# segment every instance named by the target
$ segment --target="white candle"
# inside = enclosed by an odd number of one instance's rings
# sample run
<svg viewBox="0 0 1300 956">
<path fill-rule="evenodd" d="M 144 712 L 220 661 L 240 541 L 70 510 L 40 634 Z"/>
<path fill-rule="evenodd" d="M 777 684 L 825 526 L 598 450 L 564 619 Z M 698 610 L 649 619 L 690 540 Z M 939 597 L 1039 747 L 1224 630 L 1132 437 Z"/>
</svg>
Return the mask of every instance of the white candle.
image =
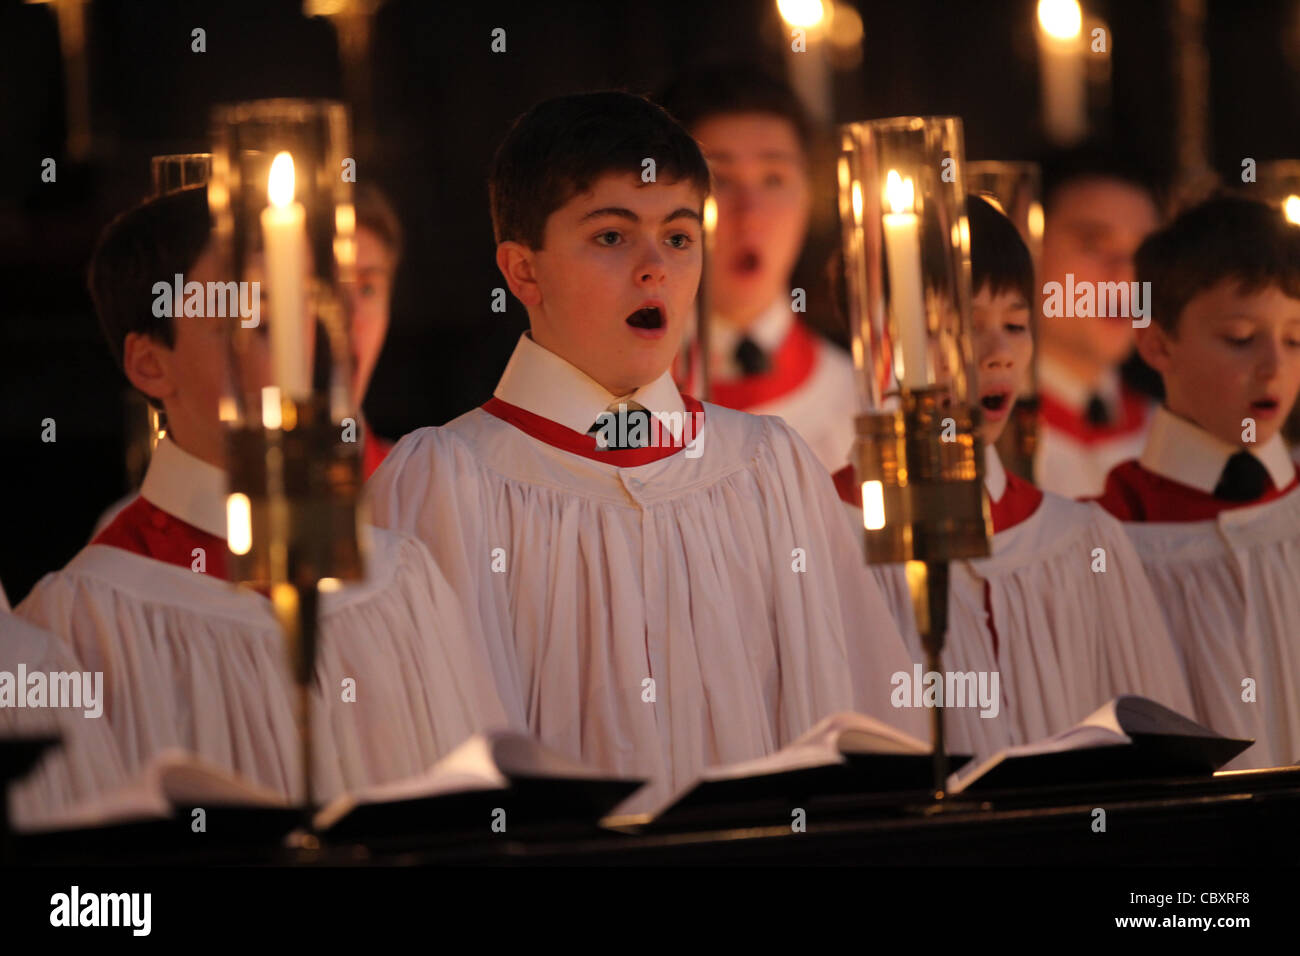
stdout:
<svg viewBox="0 0 1300 956">
<path fill-rule="evenodd" d="M 1077 0 L 1040 0 L 1037 10 L 1039 23 L 1038 35 L 1044 131 L 1051 142 L 1064 146 L 1073 144 L 1083 139 L 1087 131 L 1086 102 L 1086 81 L 1082 39 L 1082 12 Z"/>
<path fill-rule="evenodd" d="M 920 254 L 919 220 L 914 211 L 914 187 L 911 179 L 902 179 L 896 170 L 889 170 L 886 181 L 886 200 L 892 211 L 882 216 L 890 285 L 890 300 L 903 357 L 903 385 L 911 390 L 927 385 L 927 336 Z"/>
<path fill-rule="evenodd" d="M 287 152 L 281 152 L 274 158 L 268 180 L 268 196 L 271 204 L 260 214 L 265 256 L 265 274 L 270 285 L 272 359 L 275 383 L 284 395 L 295 400 L 309 398 L 311 388 L 305 327 L 305 284 L 308 266 L 308 252 L 304 207 L 294 200 L 295 183 L 292 156 Z"/>
</svg>

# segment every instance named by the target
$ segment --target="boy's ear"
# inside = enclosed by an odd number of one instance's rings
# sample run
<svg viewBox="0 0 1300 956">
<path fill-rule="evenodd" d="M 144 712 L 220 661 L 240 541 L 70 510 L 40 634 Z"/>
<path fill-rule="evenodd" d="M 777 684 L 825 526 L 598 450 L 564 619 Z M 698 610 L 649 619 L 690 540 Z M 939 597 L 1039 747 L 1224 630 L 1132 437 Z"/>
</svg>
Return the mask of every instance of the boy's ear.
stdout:
<svg viewBox="0 0 1300 956">
<path fill-rule="evenodd" d="M 498 244 L 496 254 L 496 262 L 513 295 L 525 306 L 538 306 L 541 302 L 541 292 L 536 278 L 534 252 L 528 247 L 516 241 L 505 241 Z"/>
<path fill-rule="evenodd" d="M 1163 374 L 1170 368 L 1171 346 L 1170 336 L 1162 326 L 1153 323 L 1148 326 L 1135 330 L 1136 346 L 1140 356 L 1150 367 Z"/>
<path fill-rule="evenodd" d="M 161 343 L 141 333 L 131 332 L 125 338 L 123 350 L 123 368 L 128 379 L 134 387 L 146 395 L 162 401 L 172 397 L 176 392 L 176 385 L 172 375 L 171 350 Z"/>
</svg>

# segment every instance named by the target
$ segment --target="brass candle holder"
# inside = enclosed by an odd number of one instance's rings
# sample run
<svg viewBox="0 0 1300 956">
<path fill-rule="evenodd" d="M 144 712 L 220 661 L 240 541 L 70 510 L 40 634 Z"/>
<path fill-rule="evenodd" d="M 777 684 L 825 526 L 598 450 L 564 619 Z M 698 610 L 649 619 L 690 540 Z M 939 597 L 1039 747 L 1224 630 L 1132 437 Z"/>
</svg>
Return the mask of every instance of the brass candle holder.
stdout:
<svg viewBox="0 0 1300 956">
<path fill-rule="evenodd" d="M 972 402 L 974 380 L 971 343 L 969 227 L 965 215 L 963 136 L 960 119 L 903 117 L 843 125 L 838 172 L 845 271 L 862 413 L 856 419 L 855 468 L 862 487 L 865 554 L 870 563 L 904 563 L 928 671 L 939 672 L 947 625 L 949 561 L 988 556 L 991 524 L 983 486 L 983 448 L 977 433 L 980 410 Z M 931 716 L 935 795 L 944 795 L 947 767 L 942 707 L 935 707 Z"/>
<path fill-rule="evenodd" d="M 320 101 L 266 100 L 219 108 L 214 114 L 214 149 L 208 193 L 218 247 L 229 275 L 266 287 L 259 320 L 232 319 L 227 340 L 229 376 L 220 414 L 228 432 L 229 475 L 228 530 L 234 579 L 268 592 L 284 632 L 297 691 L 296 711 L 302 758 L 302 800 L 309 828 L 314 804 L 312 774 L 311 689 L 314 682 L 320 593 L 364 576 L 360 412 L 352 404 L 347 285 L 355 280 L 355 213 L 350 190 L 341 173 L 348 151 L 347 112 L 341 104 Z"/>
</svg>

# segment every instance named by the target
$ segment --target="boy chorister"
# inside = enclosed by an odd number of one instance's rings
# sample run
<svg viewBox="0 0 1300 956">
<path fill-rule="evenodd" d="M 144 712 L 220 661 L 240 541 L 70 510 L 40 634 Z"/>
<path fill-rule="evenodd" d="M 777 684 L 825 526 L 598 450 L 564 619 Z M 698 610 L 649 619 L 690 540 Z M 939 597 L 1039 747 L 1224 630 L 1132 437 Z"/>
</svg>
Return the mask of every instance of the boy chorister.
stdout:
<svg viewBox="0 0 1300 956">
<path fill-rule="evenodd" d="M 206 193 L 201 186 L 152 200 L 118 217 L 101 238 L 90 271 L 92 294 L 111 347 L 133 386 L 166 409 L 169 427 L 153 456 L 139 496 L 62 570 L 44 577 L 15 613 L 64 640 L 88 670 L 105 672 L 105 714 L 128 769 L 135 772 L 159 749 L 176 745 L 284 794 L 300 792 L 297 737 L 285 644 L 266 596 L 225 583 L 225 447 L 217 408 L 226 372 L 223 318 L 205 316 L 158 317 L 151 307 L 153 284 L 182 272 L 186 282 L 223 281 L 219 258 L 210 242 Z M 315 791 L 319 797 L 419 773 L 477 729 L 524 722 L 509 671 L 469 631 L 456 597 L 419 541 L 375 529 L 366 582 L 322 595 L 317 673 Z M 234 333 L 251 336 L 248 353 L 266 353 L 266 323 Z M 352 700 L 344 693 L 344 679 L 354 680 Z"/>
<path fill-rule="evenodd" d="M 808 168 L 812 141 L 811 125 L 795 93 L 782 81 L 758 68 L 735 65 L 703 68 L 682 77 L 664 95 L 663 104 L 697 139 L 712 171 L 718 218 L 709 288 L 710 322 L 708 331 L 711 401 L 726 407 L 785 418 L 832 473 L 847 461 L 853 444 L 852 416 L 857 401 L 850 355 L 813 332 L 793 310 L 792 276 L 808 229 L 812 197 Z"/>
<path fill-rule="evenodd" d="M 377 523 L 413 532 L 428 544 L 467 602 L 476 601 L 480 628 L 513 638 L 531 728 L 545 744 L 592 765 L 654 780 L 637 798 L 647 805 L 711 765 L 756 758 L 789 743 L 830 712 L 846 708 L 871 714 L 924 738 L 927 724 L 917 712 L 890 710 L 888 677 L 907 662 L 897 630 L 845 527 L 828 473 L 785 422 L 704 404 L 677 391 L 669 372 L 699 282 L 701 214 L 710 174 L 696 144 L 662 109 L 637 96 L 603 92 L 550 99 L 520 117 L 498 150 L 490 178 L 498 267 L 531 319 L 490 401 L 447 425 L 420 429 L 401 440 L 370 483 Z"/>
<path fill-rule="evenodd" d="M 997 674 L 1001 696 L 996 708 L 958 708 L 947 711 L 952 751 L 987 755 L 1006 746 L 1026 743 L 1063 731 L 1118 694 L 1133 693 L 1152 698 L 1179 712 L 1192 712 L 1183 672 L 1139 559 L 1119 524 L 1094 505 L 1077 503 L 1042 491 L 1005 470 L 994 447 L 1032 359 L 1028 309 L 1035 298 L 1031 258 L 1012 223 L 980 198 L 967 199 L 971 244 L 974 348 L 986 459 L 985 484 L 995 531 L 990 558 L 954 563 L 951 568 L 949 629 L 942 660 L 945 670 Z M 924 660 L 906 582 L 900 565 L 874 568 L 916 660 Z M 835 477 L 858 533 L 862 533 L 861 497 L 849 468 Z"/>
<path fill-rule="evenodd" d="M 1100 317 L 1098 303 L 1108 298 L 1098 293 L 1091 310 L 1084 299 L 1079 311 L 1076 289 L 1109 289 L 1108 283 L 1128 283 L 1134 278 L 1133 255 L 1141 242 L 1160 222 L 1149 179 L 1135 162 L 1090 148 L 1080 148 L 1051 157 L 1044 165 L 1044 223 L 1041 282 L 1061 284 L 1061 308 L 1041 312 L 1038 355 L 1039 441 L 1034 463 L 1036 483 L 1043 489 L 1072 499 L 1099 495 L 1109 469 L 1140 452 L 1156 403 L 1120 379 L 1120 366 L 1133 350 L 1132 315 Z"/>
<path fill-rule="evenodd" d="M 1300 499 L 1296 470 L 1279 432 L 1300 390 L 1300 229 L 1288 224 L 1274 207 L 1239 198 L 1215 198 L 1189 210 L 1143 244 L 1138 254 L 1138 278 L 1152 284 L 1153 324 L 1137 333 L 1140 355 L 1163 377 L 1166 394 L 1141 457 L 1113 469 L 1100 503 L 1127 524 L 1187 664 L 1198 719 L 1225 735 L 1258 739 L 1231 767 L 1261 767 L 1295 763 L 1300 756 Z"/>
</svg>

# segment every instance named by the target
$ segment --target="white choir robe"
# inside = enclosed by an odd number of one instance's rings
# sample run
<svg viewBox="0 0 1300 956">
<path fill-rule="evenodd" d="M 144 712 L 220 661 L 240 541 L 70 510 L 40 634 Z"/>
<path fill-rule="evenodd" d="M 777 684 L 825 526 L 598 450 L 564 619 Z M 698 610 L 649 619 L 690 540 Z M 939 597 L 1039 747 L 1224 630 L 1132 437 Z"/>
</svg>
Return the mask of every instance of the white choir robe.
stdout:
<svg viewBox="0 0 1300 956">
<path fill-rule="evenodd" d="M 978 706 L 945 710 L 948 751 L 986 757 L 1003 748 L 1035 741 L 1070 728 L 1117 694 L 1139 694 L 1191 717 L 1193 710 L 1184 670 L 1140 561 L 1120 524 L 1096 505 L 1073 502 L 1039 490 L 1005 471 L 993 447 L 986 448 L 986 487 L 995 521 L 991 557 L 951 563 L 949 625 L 941 660 L 944 671 L 998 673 L 1001 698 L 998 715 L 982 718 Z M 876 565 L 872 569 L 893 610 L 914 660 L 923 664 L 925 658 L 902 565 Z M 861 508 L 849 508 L 850 519 L 860 536 L 863 527 Z M 1105 552 L 1105 571 L 1093 571 L 1097 548 Z"/>
<path fill-rule="evenodd" d="M 1223 502 L 1212 494 L 1229 456 L 1242 448 L 1224 443 L 1161 407 L 1141 459 L 1113 470 L 1102 504 L 1128 520 L 1123 525 L 1136 546 L 1187 666 L 1197 720 L 1222 734 L 1258 741 L 1227 766 L 1228 770 L 1300 764 L 1300 489 L 1296 467 L 1279 435 L 1252 450 L 1269 473 L 1270 485 L 1256 503 Z"/>
<path fill-rule="evenodd" d="M 160 750 L 177 746 L 287 796 L 300 797 L 300 754 L 294 711 L 296 698 L 284 640 L 268 597 L 189 568 L 189 544 L 198 540 L 224 552 L 225 474 L 164 440 L 156 450 L 139 497 L 95 540 L 146 541 L 160 554 L 176 551 L 184 565 L 102 543 L 88 544 L 65 568 L 42 579 L 14 613 L 62 638 L 87 669 L 105 672 L 106 718 L 128 769 L 136 773 Z M 390 531 L 372 529 L 366 579 L 321 596 L 314 706 L 314 792 L 319 799 L 420 773 L 476 731 L 500 727 L 525 728 L 518 689 L 498 682 L 490 653 L 466 622 L 457 597 L 421 543 Z M 343 699 L 346 679 L 355 681 L 355 702 Z M 221 555 L 210 549 L 208 566 L 219 568 Z"/>
<path fill-rule="evenodd" d="M 587 429 L 615 398 L 566 361 L 523 336 L 491 402 L 442 427 L 418 429 L 399 442 L 370 483 L 375 523 L 410 532 L 428 544 L 466 602 L 477 596 L 478 627 L 513 639 L 531 729 L 544 744 L 586 764 L 654 781 L 627 808 L 643 810 L 713 765 L 747 760 L 775 752 L 835 710 L 857 710 L 924 737 L 924 718 L 889 707 L 890 675 L 906 663 L 906 653 L 886 605 L 858 559 L 827 472 L 793 431 L 780 420 L 684 402 L 668 373 L 628 396 L 659 418 L 701 409 L 706 417 L 693 447 L 598 450 Z"/>
<path fill-rule="evenodd" d="M 11 822 L 17 830 L 39 827 L 46 819 L 127 784 L 129 775 L 102 707 L 99 716 L 87 716 L 87 708 L 47 707 L 36 709 L 0 706 L 0 737 L 59 736 L 62 745 L 45 754 L 29 774 L 11 787 L 8 797 Z M 78 674 L 88 671 L 63 641 L 8 612 L 0 611 L 0 670 L 17 677 L 21 665 L 27 674 L 56 672 Z M 26 688 L 16 687 L 17 693 L 25 693 Z"/>
<path fill-rule="evenodd" d="M 1038 439 L 1034 462 L 1034 480 L 1041 489 L 1070 499 L 1091 498 L 1101 494 L 1108 474 L 1113 467 L 1140 454 L 1145 444 L 1156 406 L 1153 400 L 1122 383 L 1117 369 L 1108 370 L 1095 390 L 1110 412 L 1111 424 L 1093 425 L 1085 415 L 1090 389 L 1058 363 L 1042 355 L 1039 360 L 1039 405 Z"/>
<path fill-rule="evenodd" d="M 793 312 L 788 297 L 779 298 L 743 332 L 717 318 L 710 324 L 709 336 L 712 403 L 758 415 L 774 415 L 785 420 L 801 436 L 828 471 L 835 472 L 849 460 L 854 440 L 853 415 L 857 405 L 854 365 L 847 352 L 811 331 Z M 733 357 L 743 333 L 768 354 L 771 364 L 770 371 L 745 376 Z M 694 383 L 687 383 L 684 390 L 691 392 Z"/>
</svg>

